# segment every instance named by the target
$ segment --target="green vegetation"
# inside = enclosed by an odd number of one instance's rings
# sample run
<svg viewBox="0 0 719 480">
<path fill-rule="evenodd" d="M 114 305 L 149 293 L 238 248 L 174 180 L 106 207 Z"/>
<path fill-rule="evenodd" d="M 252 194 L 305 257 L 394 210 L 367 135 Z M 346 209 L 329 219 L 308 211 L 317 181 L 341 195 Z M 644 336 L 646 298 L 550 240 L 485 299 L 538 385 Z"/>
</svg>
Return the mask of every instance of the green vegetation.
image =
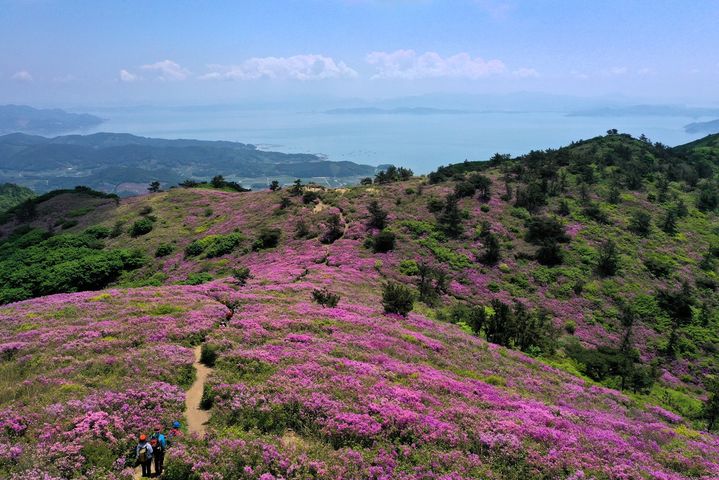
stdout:
<svg viewBox="0 0 719 480">
<path fill-rule="evenodd" d="M 382 304 L 386 313 L 391 313 L 405 316 L 413 309 L 415 296 L 413 291 L 404 285 L 394 282 L 388 282 L 383 285 L 382 300 Z"/>
<path fill-rule="evenodd" d="M 52 235 L 39 229 L 22 228 L 0 243 L 0 303 L 6 303 L 54 293 L 101 289 L 117 279 L 123 272 L 137 268 L 145 264 L 144 256 L 139 252 L 126 249 L 105 249 L 101 241 L 92 233 Z"/>
<path fill-rule="evenodd" d="M 10 183 L 0 184 L 0 213 L 18 205 L 26 200 L 30 199 L 36 195 L 34 193 L 31 189 Z"/>
</svg>

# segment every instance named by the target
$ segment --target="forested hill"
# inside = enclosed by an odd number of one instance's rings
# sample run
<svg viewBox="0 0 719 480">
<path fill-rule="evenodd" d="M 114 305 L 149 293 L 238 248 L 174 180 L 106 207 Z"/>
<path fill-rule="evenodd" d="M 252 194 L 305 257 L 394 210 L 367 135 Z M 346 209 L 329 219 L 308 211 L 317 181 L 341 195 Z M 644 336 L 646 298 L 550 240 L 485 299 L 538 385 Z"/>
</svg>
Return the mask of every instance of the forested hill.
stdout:
<svg viewBox="0 0 719 480">
<path fill-rule="evenodd" d="M 0 213 L 23 202 L 24 201 L 35 196 L 34 192 L 30 189 L 9 183 L 0 184 Z"/>
<path fill-rule="evenodd" d="M 227 141 L 169 140 L 143 137 L 118 133 L 99 133 L 88 135 L 70 135 L 48 138 L 15 133 L 0 137 L 0 162 L 2 166 L 0 178 L 30 187 L 39 192 L 72 187 L 79 184 L 114 193 L 132 192 L 141 193 L 147 183 L 158 181 L 165 186 L 175 185 L 185 179 L 199 179 L 221 174 L 230 178 L 256 180 L 266 183 L 267 176 L 284 179 L 325 177 L 343 182 L 356 182 L 362 177 L 375 175 L 376 167 L 346 161 L 332 162 L 311 154 L 289 154 L 259 150 L 253 145 Z"/>
<path fill-rule="evenodd" d="M 51 193 L 21 204 L 2 218 L 0 252 L 0 426 L 0 445 L 0 477 L 38 478 L 128 478 L 135 435 L 151 421 L 184 419 L 184 392 L 193 381 L 193 348 L 202 348 L 202 362 L 212 368 L 201 404 L 210 414 L 206 438 L 185 437 L 168 452 L 167 478 L 332 479 L 348 478 L 455 479 L 712 479 L 719 473 L 719 343 L 719 163 L 715 136 L 674 148 L 613 132 L 553 150 L 450 165 L 422 178 L 393 167 L 351 188 L 330 189 L 298 182 L 289 187 L 247 193 L 198 184 L 125 199 L 82 188 Z M 139 376 L 137 364 L 151 365 Z"/>
</svg>

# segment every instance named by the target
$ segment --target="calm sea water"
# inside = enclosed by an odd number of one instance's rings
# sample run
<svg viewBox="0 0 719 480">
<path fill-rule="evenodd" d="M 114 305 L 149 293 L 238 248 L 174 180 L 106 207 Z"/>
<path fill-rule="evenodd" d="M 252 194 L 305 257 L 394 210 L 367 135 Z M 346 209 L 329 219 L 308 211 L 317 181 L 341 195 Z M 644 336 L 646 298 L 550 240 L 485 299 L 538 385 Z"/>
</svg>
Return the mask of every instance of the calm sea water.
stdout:
<svg viewBox="0 0 719 480">
<path fill-rule="evenodd" d="M 373 115 L 350 114 L 336 115 L 276 110 L 220 109 L 115 109 L 92 112 L 108 120 L 95 131 L 127 132 L 137 135 L 164 138 L 188 138 L 206 140 L 228 140 L 254 144 L 263 149 L 295 153 L 321 154 L 334 161 L 346 160 L 373 165 L 391 163 L 411 168 L 417 173 L 426 173 L 441 165 L 469 160 L 484 160 L 496 152 L 518 155 L 532 150 L 559 147 L 572 141 L 600 135 L 612 128 L 637 136 L 644 133 L 652 140 L 673 146 L 697 139 L 703 135 L 684 133 L 683 126 L 698 119 L 685 117 L 630 116 L 613 118 L 601 117 L 570 117 L 563 113 L 478 113 L 421 115 L 401 114 Z"/>
</svg>

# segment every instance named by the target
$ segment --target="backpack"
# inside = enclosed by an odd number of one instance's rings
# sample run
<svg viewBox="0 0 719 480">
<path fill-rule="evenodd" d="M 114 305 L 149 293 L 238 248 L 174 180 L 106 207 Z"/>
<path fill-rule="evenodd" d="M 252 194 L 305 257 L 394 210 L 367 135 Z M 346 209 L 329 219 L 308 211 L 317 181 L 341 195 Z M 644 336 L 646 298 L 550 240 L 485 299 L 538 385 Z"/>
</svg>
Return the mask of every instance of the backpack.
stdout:
<svg viewBox="0 0 719 480">
<path fill-rule="evenodd" d="M 145 463 L 147 460 L 147 448 L 146 446 L 142 446 L 138 451 L 138 459 L 140 463 Z"/>
<path fill-rule="evenodd" d="M 156 433 L 153 433 L 151 437 L 150 443 L 153 449 L 159 453 L 161 453 L 163 449 L 162 444 L 159 439 L 160 435 L 160 434 Z"/>
</svg>

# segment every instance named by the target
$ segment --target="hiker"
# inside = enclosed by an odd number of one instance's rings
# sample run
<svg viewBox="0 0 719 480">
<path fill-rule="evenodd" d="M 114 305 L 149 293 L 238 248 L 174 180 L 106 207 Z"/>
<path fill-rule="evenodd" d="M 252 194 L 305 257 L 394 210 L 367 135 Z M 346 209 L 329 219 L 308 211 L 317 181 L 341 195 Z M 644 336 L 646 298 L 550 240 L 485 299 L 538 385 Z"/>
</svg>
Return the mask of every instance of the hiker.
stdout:
<svg viewBox="0 0 719 480">
<path fill-rule="evenodd" d="M 153 449 L 151 445 L 147 440 L 147 436 L 144 434 L 139 435 L 139 442 L 135 448 L 136 460 L 135 466 L 140 465 L 142 466 L 142 477 L 150 477 L 152 473 L 150 473 L 153 454 Z"/>
<path fill-rule="evenodd" d="M 160 476 L 163 470 L 164 456 L 167 445 L 165 435 L 161 433 L 162 426 L 158 424 L 154 428 L 154 432 L 151 436 L 151 443 L 153 450 L 154 463 L 156 476 Z"/>
<path fill-rule="evenodd" d="M 181 425 L 179 421 L 174 421 L 172 427 L 169 431 L 166 437 L 168 438 L 166 438 L 168 445 L 171 445 L 174 440 L 182 436 L 182 432 L 180 429 Z"/>
</svg>

